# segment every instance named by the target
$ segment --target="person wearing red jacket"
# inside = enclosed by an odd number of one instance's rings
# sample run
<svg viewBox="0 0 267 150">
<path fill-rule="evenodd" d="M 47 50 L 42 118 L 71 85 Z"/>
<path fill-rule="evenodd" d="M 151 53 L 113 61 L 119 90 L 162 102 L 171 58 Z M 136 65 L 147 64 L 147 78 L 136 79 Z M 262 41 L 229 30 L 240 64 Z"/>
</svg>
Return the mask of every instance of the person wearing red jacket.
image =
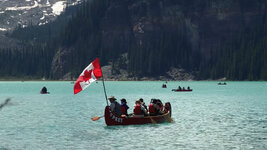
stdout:
<svg viewBox="0 0 267 150">
<path fill-rule="evenodd" d="M 134 107 L 134 116 L 139 117 L 143 117 L 148 115 L 147 111 L 146 110 L 141 104 L 140 100 L 138 100 L 134 103 L 136 104 Z"/>
<path fill-rule="evenodd" d="M 151 101 L 149 105 L 149 114 L 150 116 L 154 116 L 162 114 L 161 109 L 162 108 L 164 107 L 161 107 L 161 103 L 162 104 L 160 100 L 156 99 L 151 99 Z"/>
</svg>

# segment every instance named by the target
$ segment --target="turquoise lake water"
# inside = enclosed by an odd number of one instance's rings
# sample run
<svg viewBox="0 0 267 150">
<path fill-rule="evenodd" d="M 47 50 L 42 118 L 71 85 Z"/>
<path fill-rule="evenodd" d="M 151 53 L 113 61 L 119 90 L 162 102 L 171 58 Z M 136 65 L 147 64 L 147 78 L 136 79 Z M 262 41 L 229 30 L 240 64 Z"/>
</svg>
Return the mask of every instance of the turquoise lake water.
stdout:
<svg viewBox="0 0 267 150">
<path fill-rule="evenodd" d="M 246 150 L 248 149 L 267 150 L 267 82 L 227 82 L 227 85 L 217 85 L 216 81 L 168 82 L 166 90 L 160 86 L 165 82 L 155 81 L 138 82 L 130 81 L 113 81 L 105 82 L 107 94 L 109 96 L 113 95 L 119 99 L 126 98 L 130 107 L 130 112 L 132 111 L 135 100 L 142 97 L 147 105 L 151 98 L 159 98 L 164 102 L 171 101 L 173 123 L 140 125 L 118 126 L 107 127 L 103 118 L 97 121 L 91 121 L 90 117 L 97 116 L 103 116 L 106 103 L 102 82 L 94 83 L 85 90 L 75 95 L 73 93 L 73 84 L 70 82 L 2 82 L 0 84 L 0 103 L 3 103 L 7 98 L 11 98 L 11 102 L 0 110 L 0 150 L 36 150 L 40 149 L 51 150 L 92 150 L 143 149 L 161 150 L 162 149 L 199 149 L 212 150 L 237 149 Z M 173 92 L 172 89 L 177 88 L 178 85 L 192 88 L 194 92 Z M 46 86 L 50 94 L 44 95 L 38 94 L 43 86 Z"/>
</svg>

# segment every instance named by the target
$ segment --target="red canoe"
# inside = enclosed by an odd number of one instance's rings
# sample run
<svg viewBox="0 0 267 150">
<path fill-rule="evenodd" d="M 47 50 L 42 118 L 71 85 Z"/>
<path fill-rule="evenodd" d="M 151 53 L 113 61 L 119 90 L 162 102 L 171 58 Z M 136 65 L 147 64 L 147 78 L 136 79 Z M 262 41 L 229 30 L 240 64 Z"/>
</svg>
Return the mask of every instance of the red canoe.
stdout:
<svg viewBox="0 0 267 150">
<path fill-rule="evenodd" d="M 40 92 L 40 94 L 50 94 L 50 92 Z"/>
<path fill-rule="evenodd" d="M 122 117 L 117 115 L 112 112 L 111 111 L 109 106 L 106 106 L 105 111 L 105 121 L 107 125 L 107 126 L 120 125 L 135 125 L 155 123 L 172 122 L 171 115 L 171 109 L 166 113 L 162 115 L 155 116 L 137 117 Z"/>
<path fill-rule="evenodd" d="M 176 89 L 172 89 L 172 91 L 179 92 L 191 92 L 193 90 L 191 89 L 187 90 L 189 89 L 182 90 Z"/>
</svg>

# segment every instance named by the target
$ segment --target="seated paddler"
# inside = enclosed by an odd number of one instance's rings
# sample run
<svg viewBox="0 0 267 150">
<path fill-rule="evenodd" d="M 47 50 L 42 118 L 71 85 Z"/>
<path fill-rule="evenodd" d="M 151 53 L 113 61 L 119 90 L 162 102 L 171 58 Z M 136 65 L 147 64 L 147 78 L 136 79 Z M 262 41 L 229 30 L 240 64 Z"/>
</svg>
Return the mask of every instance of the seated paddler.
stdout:
<svg viewBox="0 0 267 150">
<path fill-rule="evenodd" d="M 156 115 L 156 106 L 155 99 L 151 99 L 151 101 L 149 105 L 149 115 L 152 116 Z"/>
<path fill-rule="evenodd" d="M 47 90 L 48 89 L 44 86 L 41 90 L 42 91 L 39 93 L 44 94 L 48 93 Z"/>
<path fill-rule="evenodd" d="M 129 108 L 127 104 L 127 103 L 126 99 L 122 98 L 124 99 L 121 99 L 121 109 L 122 115 L 124 115 L 128 116 L 128 112 L 127 111 Z"/>
<path fill-rule="evenodd" d="M 137 117 L 143 117 L 148 115 L 148 113 L 144 107 L 145 106 L 141 105 L 141 101 L 140 100 L 136 100 L 134 108 L 133 112 L 134 110 L 134 116 Z"/>
<path fill-rule="evenodd" d="M 114 96 L 110 96 L 112 97 L 108 98 L 110 102 L 110 110 L 116 114 L 116 115 L 121 116 L 122 112 L 121 114 L 121 107 L 119 103 L 117 102 L 115 97 Z"/>
<path fill-rule="evenodd" d="M 167 113 L 167 112 L 171 111 L 171 106 L 170 102 L 166 102 L 163 110 L 163 113 Z"/>
</svg>

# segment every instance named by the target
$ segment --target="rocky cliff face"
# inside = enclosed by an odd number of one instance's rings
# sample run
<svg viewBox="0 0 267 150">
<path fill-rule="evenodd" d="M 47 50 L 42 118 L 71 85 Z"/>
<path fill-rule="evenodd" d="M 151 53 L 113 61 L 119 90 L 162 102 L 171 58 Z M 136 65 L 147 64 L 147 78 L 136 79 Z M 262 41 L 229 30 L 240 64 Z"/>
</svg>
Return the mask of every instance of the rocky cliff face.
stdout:
<svg viewBox="0 0 267 150">
<path fill-rule="evenodd" d="M 120 41 L 119 43 L 128 43 L 133 40 L 141 47 L 146 36 L 150 36 L 153 33 L 164 29 L 173 30 L 178 28 L 179 30 L 187 35 L 187 41 L 189 41 L 193 50 L 200 51 L 208 57 L 210 51 L 215 51 L 220 44 L 225 44 L 224 42 L 236 37 L 239 33 L 249 29 L 253 29 L 261 20 L 267 11 L 266 2 L 250 0 L 244 1 L 237 1 L 225 0 L 221 1 L 217 0 L 206 0 L 204 1 L 194 0 L 134 0 L 120 1 L 112 0 L 109 8 L 103 21 L 103 36 L 106 40 L 110 39 L 114 39 L 114 37 Z M 121 47 L 127 46 L 126 44 Z"/>
</svg>

